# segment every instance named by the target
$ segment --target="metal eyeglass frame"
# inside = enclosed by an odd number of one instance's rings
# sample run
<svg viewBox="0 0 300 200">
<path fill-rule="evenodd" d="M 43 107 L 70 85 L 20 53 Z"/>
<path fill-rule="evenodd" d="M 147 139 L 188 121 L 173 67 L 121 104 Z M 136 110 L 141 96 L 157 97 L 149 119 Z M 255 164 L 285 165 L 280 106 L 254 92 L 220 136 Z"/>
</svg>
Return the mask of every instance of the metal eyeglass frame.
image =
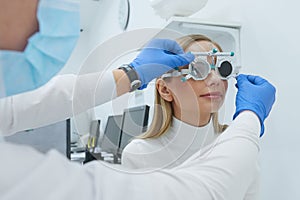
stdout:
<svg viewBox="0 0 300 200">
<path fill-rule="evenodd" d="M 189 64 L 189 68 L 187 69 L 180 69 L 182 70 L 176 69 L 169 73 L 164 74 L 163 73 L 162 78 L 172 77 L 185 76 L 180 79 L 184 82 L 191 78 L 195 80 L 203 80 L 207 78 L 211 71 L 213 69 L 217 71 L 219 76 L 222 80 L 227 80 L 232 77 L 236 77 L 239 73 L 240 67 L 232 67 L 232 63 L 230 59 L 218 59 L 216 64 L 214 58 L 217 57 L 232 57 L 234 56 L 234 52 L 218 52 L 217 49 L 212 49 L 212 51 L 208 52 L 190 52 L 196 56 L 195 60 L 191 63 Z M 194 76 L 196 70 L 195 69 L 194 65 L 198 63 L 201 62 L 206 66 L 207 66 L 207 74 L 206 74 L 202 77 L 198 77 Z M 229 62 L 232 68 L 231 72 L 228 76 L 224 77 L 220 74 L 218 69 L 219 69 L 223 62 Z M 211 57 L 213 63 L 211 64 L 207 62 L 207 58 L 206 60 L 199 58 L 202 56 Z"/>
</svg>

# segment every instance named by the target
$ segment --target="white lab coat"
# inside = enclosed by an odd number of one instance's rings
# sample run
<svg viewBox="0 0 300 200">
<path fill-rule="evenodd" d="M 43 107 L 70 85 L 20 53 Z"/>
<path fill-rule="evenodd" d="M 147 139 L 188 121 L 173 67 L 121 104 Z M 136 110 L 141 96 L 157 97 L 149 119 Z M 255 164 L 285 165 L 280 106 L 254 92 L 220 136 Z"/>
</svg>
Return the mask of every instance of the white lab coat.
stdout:
<svg viewBox="0 0 300 200">
<path fill-rule="evenodd" d="M 171 169 L 148 172 L 129 171 L 124 168 L 115 169 L 104 163 L 97 161 L 93 161 L 83 166 L 70 162 L 60 154 L 54 151 L 49 152 L 47 155 L 43 155 L 27 147 L 13 145 L 4 143 L 0 144 L 0 155 L 1 161 L 0 180 L 0 199 L 3 200 L 42 200 L 89 199 L 125 200 L 144 199 L 148 200 L 183 199 L 201 199 L 208 200 L 212 199 L 225 200 L 239 200 L 243 199 L 244 194 L 252 180 L 259 149 L 258 142 L 260 130 L 260 124 L 256 115 L 249 111 L 245 111 L 239 115 L 230 127 L 219 137 L 217 142 L 211 150 L 201 154 L 197 153 L 182 164 L 177 167 Z"/>
<path fill-rule="evenodd" d="M 60 154 L 55 151 L 51 151 L 45 155 L 39 153 L 29 147 L 5 143 L 0 143 L 1 168 L 0 173 L 0 200 L 21 200 L 49 199 L 53 200 L 78 199 L 107 199 L 111 200 L 118 199 L 155 199 L 159 200 L 172 199 L 221 199 L 240 200 L 251 181 L 252 181 L 259 150 L 258 144 L 260 129 L 260 122 L 256 115 L 248 110 L 239 115 L 229 128 L 221 135 L 210 151 L 197 153 L 176 168 L 151 172 L 136 171 L 130 171 L 120 166 L 116 168 L 102 162 L 94 161 L 83 166 L 70 162 Z M 25 128 L 35 127 L 61 120 L 70 116 L 74 110 L 71 105 L 75 105 L 75 112 L 80 112 L 94 104 L 93 99 L 86 86 L 92 86 L 97 78 L 92 75 L 80 78 L 76 88 L 71 83 L 75 80 L 73 76 L 64 75 L 52 81 L 42 89 L 10 98 L 2 99 L 0 105 L 0 129 L 2 134 L 15 132 Z M 107 78 L 97 90 L 95 94 L 100 94 L 104 102 L 112 96 L 113 78 Z M 81 94 L 79 99 L 72 101 L 71 96 L 77 93 Z M 96 98 L 95 105 L 100 104 L 100 100 Z"/>
<path fill-rule="evenodd" d="M 35 90 L 4 98 L 0 98 L 0 135 L 8 135 L 23 130 L 40 127 L 60 121 L 71 117 L 97 105 L 100 105 L 116 97 L 115 88 L 115 82 L 111 71 L 102 73 L 100 72 L 77 76 L 72 74 L 58 75 L 52 79 L 45 85 Z"/>
</svg>

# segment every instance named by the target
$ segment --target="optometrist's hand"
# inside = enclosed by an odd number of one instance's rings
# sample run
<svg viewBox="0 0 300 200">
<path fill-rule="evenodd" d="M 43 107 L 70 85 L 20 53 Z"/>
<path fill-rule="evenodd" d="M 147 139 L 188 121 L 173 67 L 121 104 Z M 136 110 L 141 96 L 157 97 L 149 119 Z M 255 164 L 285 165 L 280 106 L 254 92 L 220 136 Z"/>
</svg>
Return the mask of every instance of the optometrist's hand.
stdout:
<svg viewBox="0 0 300 200">
<path fill-rule="evenodd" d="M 172 40 L 166 39 L 153 39 L 148 43 L 134 60 L 129 64 L 135 69 L 139 76 L 141 81 L 141 85 L 140 89 L 145 88 L 150 81 L 160 76 L 170 70 L 178 67 L 183 66 L 188 64 L 194 60 L 194 55 L 190 53 L 185 53 L 181 47 L 179 46 L 177 42 Z"/>
<path fill-rule="evenodd" d="M 264 121 L 268 116 L 275 101 L 275 95 L 276 91 L 275 87 L 266 80 L 258 76 L 240 74 L 237 78 L 236 86 L 238 90 L 236 97 L 236 111 L 233 117 L 234 120 L 242 111 L 246 110 L 250 110 L 254 112 L 259 117 L 261 124 L 261 132 L 260 137 L 264 134 Z"/>
</svg>

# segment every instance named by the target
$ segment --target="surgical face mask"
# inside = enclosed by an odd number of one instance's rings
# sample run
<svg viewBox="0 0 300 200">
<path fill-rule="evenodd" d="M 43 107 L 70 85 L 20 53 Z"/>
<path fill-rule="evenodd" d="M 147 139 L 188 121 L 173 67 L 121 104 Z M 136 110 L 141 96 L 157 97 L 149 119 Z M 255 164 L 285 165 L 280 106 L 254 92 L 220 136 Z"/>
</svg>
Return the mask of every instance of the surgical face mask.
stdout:
<svg viewBox="0 0 300 200">
<path fill-rule="evenodd" d="M 191 52 L 196 56 L 195 60 L 191 63 L 189 65 L 188 69 L 175 70 L 175 71 L 163 75 L 162 78 L 173 77 L 183 76 L 181 80 L 184 82 L 185 81 L 191 78 L 195 80 L 205 80 L 211 71 L 211 70 L 215 70 L 218 76 L 223 80 L 227 80 L 232 77 L 234 77 L 238 74 L 239 70 L 239 68 L 238 67 L 234 68 L 232 62 L 231 57 L 235 55 L 234 54 L 233 52 L 219 52 L 219 53 L 214 49 L 210 52 Z"/>
<path fill-rule="evenodd" d="M 39 0 L 37 15 L 39 26 L 39 32 L 35 33 L 28 39 L 28 43 L 24 51 L 24 52 L 5 50 L 0 50 L 0 71 L 2 72 L 2 76 L 0 76 L 0 84 L 2 84 L 2 91 L 0 90 L 0 97 L 8 96 L 35 89 L 45 84 L 62 69 L 68 60 L 78 40 L 80 32 L 80 2 L 77 0 Z"/>
</svg>

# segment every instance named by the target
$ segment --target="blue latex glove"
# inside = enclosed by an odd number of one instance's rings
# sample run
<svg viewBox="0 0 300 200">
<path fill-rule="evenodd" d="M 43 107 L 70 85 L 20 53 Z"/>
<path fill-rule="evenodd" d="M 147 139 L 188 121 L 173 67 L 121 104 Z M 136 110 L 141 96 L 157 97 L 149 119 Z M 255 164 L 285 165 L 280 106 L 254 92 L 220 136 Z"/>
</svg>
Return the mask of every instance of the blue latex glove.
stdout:
<svg viewBox="0 0 300 200">
<path fill-rule="evenodd" d="M 187 65 L 194 60 L 194 55 L 190 53 L 185 53 L 181 47 L 179 46 L 177 42 L 172 40 L 166 39 L 153 39 L 147 44 L 136 58 L 129 64 L 134 67 L 140 78 L 141 82 L 141 86 L 139 89 L 145 88 L 150 81 L 156 78 L 169 71 L 178 67 Z"/>
<path fill-rule="evenodd" d="M 236 86 L 238 90 L 236 97 L 236 111 L 233 117 L 234 120 L 242 111 L 246 110 L 250 110 L 254 112 L 259 118 L 261 125 L 261 131 L 260 138 L 264 132 L 264 121 L 268 116 L 272 107 L 272 106 L 275 101 L 275 95 L 276 91 L 275 87 L 266 80 L 258 76 L 246 75 L 240 74 L 242 75 L 237 76 L 237 82 Z"/>
</svg>

